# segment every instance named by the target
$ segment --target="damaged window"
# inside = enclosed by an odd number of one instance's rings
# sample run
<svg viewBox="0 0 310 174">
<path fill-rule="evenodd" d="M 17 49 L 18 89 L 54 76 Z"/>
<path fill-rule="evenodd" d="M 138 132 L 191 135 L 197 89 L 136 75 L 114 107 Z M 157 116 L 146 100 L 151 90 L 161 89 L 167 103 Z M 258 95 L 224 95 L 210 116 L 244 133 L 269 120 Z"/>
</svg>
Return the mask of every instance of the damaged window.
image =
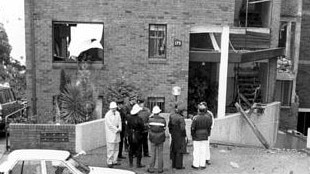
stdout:
<svg viewBox="0 0 310 174">
<path fill-rule="evenodd" d="M 85 23 L 63 22 L 53 22 L 53 62 L 65 62 L 88 61 L 98 61 L 103 62 L 104 58 L 104 53 L 103 48 L 104 44 L 104 31 L 102 23 Z"/>
<path fill-rule="evenodd" d="M 236 8 L 235 6 L 236 11 L 234 12 L 238 15 L 235 15 L 235 20 L 236 24 L 235 25 L 239 27 L 268 27 L 270 22 L 271 14 L 271 4 L 270 0 L 236 0 Z"/>
<path fill-rule="evenodd" d="M 151 24 L 149 27 L 149 57 L 152 58 L 166 58 L 166 44 L 167 30 L 167 26 L 162 24 Z"/>
</svg>

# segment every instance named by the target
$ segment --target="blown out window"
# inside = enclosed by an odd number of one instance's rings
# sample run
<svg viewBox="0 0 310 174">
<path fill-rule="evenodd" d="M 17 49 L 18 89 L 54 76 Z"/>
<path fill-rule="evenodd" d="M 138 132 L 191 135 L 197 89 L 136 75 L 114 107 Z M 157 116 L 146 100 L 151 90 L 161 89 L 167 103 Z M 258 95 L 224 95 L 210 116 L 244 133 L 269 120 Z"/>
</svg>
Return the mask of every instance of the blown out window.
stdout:
<svg viewBox="0 0 310 174">
<path fill-rule="evenodd" d="M 167 26 L 163 24 L 150 24 L 149 29 L 149 58 L 166 58 L 166 48 Z"/>
<path fill-rule="evenodd" d="M 104 55 L 103 48 L 104 44 L 104 28 L 102 23 L 85 23 L 63 22 L 53 22 L 53 61 L 56 62 L 94 61 L 103 61 Z"/>
</svg>

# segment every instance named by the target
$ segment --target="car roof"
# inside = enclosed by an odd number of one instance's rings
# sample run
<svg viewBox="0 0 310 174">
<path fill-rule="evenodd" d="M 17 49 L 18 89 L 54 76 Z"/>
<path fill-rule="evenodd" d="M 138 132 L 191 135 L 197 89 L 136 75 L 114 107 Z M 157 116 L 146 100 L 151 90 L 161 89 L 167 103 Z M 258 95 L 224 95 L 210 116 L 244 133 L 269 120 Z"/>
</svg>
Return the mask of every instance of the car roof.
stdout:
<svg viewBox="0 0 310 174">
<path fill-rule="evenodd" d="M 61 150 L 57 150 L 39 149 L 24 149 L 20 150 L 16 150 L 12 152 L 8 155 L 8 159 L 9 161 L 14 160 L 31 160 L 35 159 L 42 160 L 65 160 L 70 156 L 70 152 Z"/>
</svg>

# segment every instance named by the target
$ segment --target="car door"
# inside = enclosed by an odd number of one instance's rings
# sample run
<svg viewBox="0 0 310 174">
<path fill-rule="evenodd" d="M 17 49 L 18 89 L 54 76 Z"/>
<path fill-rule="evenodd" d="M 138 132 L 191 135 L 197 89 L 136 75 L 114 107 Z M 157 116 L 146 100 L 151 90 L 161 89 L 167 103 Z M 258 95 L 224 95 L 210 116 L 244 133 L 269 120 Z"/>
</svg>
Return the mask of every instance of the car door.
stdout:
<svg viewBox="0 0 310 174">
<path fill-rule="evenodd" d="M 43 174 L 41 161 L 39 160 L 19 160 L 21 161 L 17 161 L 17 162 L 12 168 L 10 171 L 10 174 Z"/>
<path fill-rule="evenodd" d="M 58 160 L 46 160 L 45 162 L 46 170 L 46 174 L 79 174 L 77 173 L 71 168 L 62 161 Z"/>
</svg>

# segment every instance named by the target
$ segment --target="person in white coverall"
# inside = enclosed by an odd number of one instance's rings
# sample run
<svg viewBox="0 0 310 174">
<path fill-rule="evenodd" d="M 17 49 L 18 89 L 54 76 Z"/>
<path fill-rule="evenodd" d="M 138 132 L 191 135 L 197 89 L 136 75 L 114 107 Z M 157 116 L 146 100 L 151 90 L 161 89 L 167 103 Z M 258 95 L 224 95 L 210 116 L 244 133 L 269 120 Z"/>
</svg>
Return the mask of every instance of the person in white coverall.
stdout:
<svg viewBox="0 0 310 174">
<path fill-rule="evenodd" d="M 117 109 L 117 105 L 115 102 L 111 102 L 109 107 L 110 109 L 105 115 L 105 128 L 106 134 L 107 154 L 107 164 L 109 168 L 113 168 L 114 165 L 120 165 L 117 161 L 119 151 L 120 133 L 122 129 L 122 126 L 120 114 L 116 109 Z"/>
</svg>

